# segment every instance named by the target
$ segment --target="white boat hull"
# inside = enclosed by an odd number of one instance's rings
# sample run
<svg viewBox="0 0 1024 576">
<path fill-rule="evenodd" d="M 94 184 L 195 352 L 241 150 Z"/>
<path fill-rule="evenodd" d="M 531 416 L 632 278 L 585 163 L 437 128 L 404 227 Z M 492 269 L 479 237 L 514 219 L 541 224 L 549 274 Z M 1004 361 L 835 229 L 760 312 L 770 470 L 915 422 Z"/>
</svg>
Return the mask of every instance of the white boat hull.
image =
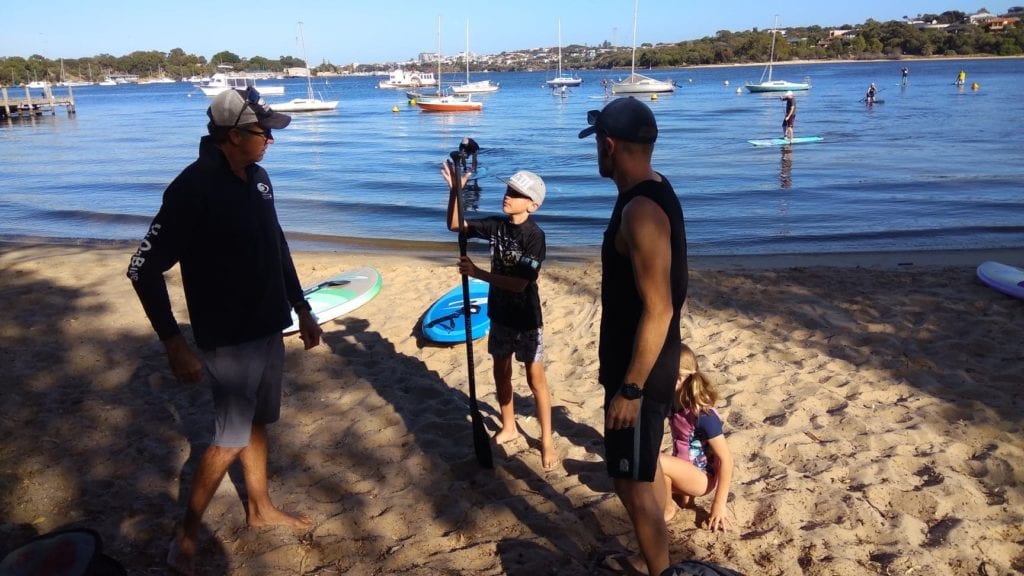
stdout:
<svg viewBox="0 0 1024 576">
<path fill-rule="evenodd" d="M 456 94 L 471 94 L 492 93 L 497 91 L 500 86 L 491 82 L 490 80 L 482 80 L 484 81 L 470 82 L 462 85 L 452 86 L 451 91 Z"/>
<path fill-rule="evenodd" d="M 336 109 L 339 103 L 337 100 L 331 101 L 325 101 L 317 99 L 301 98 L 296 98 L 287 102 L 275 103 L 269 103 L 268 106 L 273 110 L 279 112 L 303 112 L 328 111 Z"/>
<path fill-rule="evenodd" d="M 673 82 L 658 80 L 634 73 L 630 77 L 623 81 L 614 83 L 611 88 L 612 94 L 640 94 L 669 93 L 675 91 L 675 86 Z"/>
<path fill-rule="evenodd" d="M 799 91 L 805 91 L 809 89 L 810 85 L 806 83 L 796 83 L 779 80 L 757 83 L 746 83 L 746 89 L 752 93 Z"/>
</svg>

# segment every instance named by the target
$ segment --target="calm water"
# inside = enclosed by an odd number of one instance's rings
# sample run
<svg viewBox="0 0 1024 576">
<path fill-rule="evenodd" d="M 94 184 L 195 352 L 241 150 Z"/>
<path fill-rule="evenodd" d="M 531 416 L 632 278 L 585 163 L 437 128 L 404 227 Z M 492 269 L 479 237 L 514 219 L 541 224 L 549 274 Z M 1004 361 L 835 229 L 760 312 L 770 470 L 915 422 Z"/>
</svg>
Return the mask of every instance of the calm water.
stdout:
<svg viewBox="0 0 1024 576">
<path fill-rule="evenodd" d="M 784 105 L 776 97 L 735 92 L 746 81 L 760 78 L 760 66 L 656 71 L 651 76 L 676 79 L 678 91 L 649 102 L 661 125 L 654 166 L 671 180 L 684 203 L 691 254 L 731 254 L 1024 247 L 1024 136 L 1019 123 L 1024 114 L 1024 59 L 910 62 L 910 87 L 899 88 L 899 62 L 779 66 L 774 77 L 793 80 L 809 77 L 814 88 L 798 95 L 797 135 L 821 135 L 825 142 L 782 149 L 754 149 L 746 140 L 779 136 Z M 536 217 L 555 247 L 598 245 L 615 196 L 614 184 L 596 175 L 594 139 L 577 140 L 588 109 L 602 107 L 601 72 L 584 72 L 585 84 L 562 99 L 542 88 L 545 72 L 478 75 L 502 83 L 500 92 L 485 96 L 481 113 L 435 114 L 409 107 L 402 92 L 375 89 L 377 78 L 332 79 L 316 88 L 341 102 L 336 113 L 296 114 L 262 162 L 274 181 L 280 218 L 294 245 L 310 247 L 317 236 L 452 241 L 443 223 L 447 194 L 438 172 L 440 163 L 465 135 L 474 137 L 482 146 L 481 162 L 493 174 L 507 175 L 520 167 L 542 174 L 548 185 L 548 199 Z M 205 131 L 207 98 L 186 83 L 75 88 L 78 113 L 0 124 L 0 237 L 22 236 L 130 240 L 141 239 L 168 182 L 195 157 L 198 139 Z M 481 212 L 499 212 L 503 183 L 482 179 Z M 869 107 L 859 102 L 870 82 L 877 82 L 884 103 Z M 285 80 L 288 97 L 304 95 L 304 81 Z M 960 66 L 967 70 L 967 88 L 951 85 Z"/>
</svg>

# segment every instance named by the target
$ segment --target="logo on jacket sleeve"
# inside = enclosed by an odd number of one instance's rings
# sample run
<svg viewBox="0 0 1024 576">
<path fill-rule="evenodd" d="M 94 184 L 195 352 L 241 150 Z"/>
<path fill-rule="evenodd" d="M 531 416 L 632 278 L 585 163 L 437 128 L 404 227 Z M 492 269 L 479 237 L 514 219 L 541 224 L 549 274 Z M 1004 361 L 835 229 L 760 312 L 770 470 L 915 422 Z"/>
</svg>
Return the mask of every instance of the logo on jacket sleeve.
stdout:
<svg viewBox="0 0 1024 576">
<path fill-rule="evenodd" d="M 261 195 L 262 199 L 267 200 L 273 199 L 272 189 L 265 183 L 261 182 L 257 184 L 257 188 Z"/>
</svg>

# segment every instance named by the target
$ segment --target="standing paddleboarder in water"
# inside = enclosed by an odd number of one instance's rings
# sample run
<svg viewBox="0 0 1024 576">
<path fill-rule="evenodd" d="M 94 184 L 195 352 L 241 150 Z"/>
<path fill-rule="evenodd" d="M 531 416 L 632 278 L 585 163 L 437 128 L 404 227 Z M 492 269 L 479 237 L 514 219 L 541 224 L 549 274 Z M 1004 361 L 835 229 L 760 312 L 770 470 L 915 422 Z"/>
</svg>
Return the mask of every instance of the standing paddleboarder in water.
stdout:
<svg viewBox="0 0 1024 576">
<path fill-rule="evenodd" d="M 794 95 L 792 91 L 787 91 L 783 99 L 786 103 L 786 111 L 783 122 L 783 137 L 792 141 L 794 136 L 794 129 L 796 114 L 796 108 Z"/>
</svg>

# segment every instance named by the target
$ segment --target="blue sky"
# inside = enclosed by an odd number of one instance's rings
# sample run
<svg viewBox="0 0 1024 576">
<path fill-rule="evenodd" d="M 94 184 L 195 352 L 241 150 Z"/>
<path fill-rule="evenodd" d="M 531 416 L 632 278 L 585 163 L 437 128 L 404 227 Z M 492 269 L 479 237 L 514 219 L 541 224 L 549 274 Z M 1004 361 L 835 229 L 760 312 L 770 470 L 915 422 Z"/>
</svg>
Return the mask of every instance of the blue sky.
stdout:
<svg viewBox="0 0 1024 576">
<path fill-rule="evenodd" d="M 30 1 L 3 2 L 0 39 L 0 56 L 29 56 L 36 53 L 52 59 L 88 56 L 104 53 L 121 56 L 136 50 L 169 50 L 177 48 L 209 58 L 218 51 L 229 50 L 242 57 L 302 56 L 298 41 L 298 22 L 303 20 L 308 57 L 314 65 L 326 60 L 336 64 L 400 61 L 416 57 L 421 52 L 436 52 L 438 15 L 442 18 L 441 49 L 447 55 L 465 50 L 466 18 L 470 21 L 471 51 L 482 54 L 557 45 L 557 22 L 560 17 L 563 43 L 595 45 L 607 40 L 626 47 L 632 44 L 633 0 L 465 0 L 458 2 L 431 0 L 303 0 L 291 2 L 200 0 L 49 0 L 40 4 Z M 638 43 L 690 40 L 712 35 L 721 30 L 738 31 L 771 27 L 773 16 L 778 14 L 780 26 L 859 24 L 870 18 L 881 21 L 950 10 L 972 13 L 984 6 L 996 14 L 1023 2 L 995 4 L 955 0 L 855 0 L 847 3 L 833 0 L 725 0 L 716 2 L 684 0 L 639 0 Z"/>
</svg>

